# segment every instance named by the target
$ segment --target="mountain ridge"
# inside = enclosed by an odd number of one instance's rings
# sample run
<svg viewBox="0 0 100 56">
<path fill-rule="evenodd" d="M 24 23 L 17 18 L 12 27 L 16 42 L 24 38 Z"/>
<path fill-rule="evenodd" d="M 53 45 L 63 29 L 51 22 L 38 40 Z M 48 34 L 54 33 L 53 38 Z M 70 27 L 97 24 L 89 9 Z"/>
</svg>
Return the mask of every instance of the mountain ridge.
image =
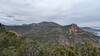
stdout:
<svg viewBox="0 0 100 56">
<path fill-rule="evenodd" d="M 0 31 L 0 55 L 3 56 L 8 56 L 6 55 L 13 56 L 49 56 L 47 55 L 52 56 L 52 55 L 55 56 L 84 56 L 84 54 L 90 56 L 94 56 L 95 53 L 95 56 L 96 56 L 100 55 L 99 53 L 100 51 L 100 38 L 98 38 L 93 34 L 89 32 L 83 30 L 75 24 L 71 24 L 71 25 L 56 27 L 48 26 L 46 25 L 39 28 L 39 26 L 32 27 L 34 26 L 31 27 L 33 28 L 27 27 L 30 25 L 24 26 L 26 25 L 22 26 L 9 26 L 9 27 L 5 25 L 4 27 L 3 26 L 0 27 L 0 30 L 5 29 L 3 30 L 8 30 L 6 31 Z M 21 37 L 20 36 L 15 33 L 17 33 L 16 31 L 22 32 L 23 31 L 19 31 L 21 30 L 23 29 L 25 32 L 22 33 L 28 32 L 28 33 L 32 33 L 33 34 L 32 37 L 27 36 Z M 28 28 L 33 31 L 31 32 L 29 32 L 29 30 L 24 29 L 26 28 Z M 37 35 L 37 39 L 33 39 L 35 38 L 35 32 Z M 7 29 L 7 27 L 9 28 L 11 29 Z M 42 41 L 45 40 L 45 42 Z M 14 27 L 15 29 L 12 28 Z M 3 28 L 1 28 L 1 27 L 3 27 Z M 19 28 L 21 29 L 18 29 Z"/>
<path fill-rule="evenodd" d="M 62 26 L 58 24 L 51 22 L 40 22 L 42 23 L 33 24 L 35 23 L 32 24 L 15 26 L 6 26 L 5 24 L 5 28 L 10 31 L 13 31 L 19 34 L 24 37 L 29 37 L 37 39 L 42 41 L 46 42 L 50 41 L 48 42 L 53 42 L 58 41 L 56 42 L 65 43 L 63 44 L 67 43 L 67 45 L 72 42 L 75 43 L 82 43 L 87 41 L 91 41 L 91 42 L 99 44 L 99 38 L 94 34 L 90 32 L 84 30 L 76 24 L 72 24 L 64 26 Z"/>
</svg>

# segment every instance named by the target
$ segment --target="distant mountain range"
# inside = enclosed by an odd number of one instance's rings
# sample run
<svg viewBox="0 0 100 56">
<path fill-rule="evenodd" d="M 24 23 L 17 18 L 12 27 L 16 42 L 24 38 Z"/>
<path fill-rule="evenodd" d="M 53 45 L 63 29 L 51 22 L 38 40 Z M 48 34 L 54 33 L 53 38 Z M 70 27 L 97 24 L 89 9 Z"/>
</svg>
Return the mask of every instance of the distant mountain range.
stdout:
<svg viewBox="0 0 100 56">
<path fill-rule="evenodd" d="M 34 23 L 30 24 L 18 25 L 12 26 L 4 25 L 0 24 L 0 27 L 2 27 L 2 26 L 6 28 L 6 30 L 8 30 L 10 32 L 14 32 L 15 33 L 16 31 L 17 35 L 21 36 L 26 37 L 37 39 L 41 41 L 48 42 L 57 42 L 69 44 L 70 43 L 77 43 L 75 44 L 79 43 L 83 43 L 87 41 L 91 41 L 93 43 L 100 44 L 100 40 L 99 36 L 97 36 L 93 33 L 91 32 L 95 30 L 96 31 L 100 31 L 98 30 L 87 27 L 80 27 L 75 24 L 68 25 L 64 26 L 57 24 L 53 22 L 42 22 L 40 23 Z"/>
<path fill-rule="evenodd" d="M 97 35 L 100 36 L 100 27 L 83 27 L 82 29 L 89 32 L 92 32 Z"/>
</svg>

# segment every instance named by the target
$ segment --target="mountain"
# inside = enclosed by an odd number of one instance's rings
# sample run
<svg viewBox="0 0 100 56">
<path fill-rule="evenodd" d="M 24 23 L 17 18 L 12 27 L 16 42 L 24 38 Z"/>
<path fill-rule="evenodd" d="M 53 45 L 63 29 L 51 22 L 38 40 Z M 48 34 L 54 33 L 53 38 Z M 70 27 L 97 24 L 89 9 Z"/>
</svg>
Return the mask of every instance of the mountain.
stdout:
<svg viewBox="0 0 100 56">
<path fill-rule="evenodd" d="M 46 21 L 46 25 L 43 21 L 43 23 L 33 24 L 26 25 L 14 26 L 9 26 L 1 24 L 0 25 L 0 55 L 3 56 L 9 56 L 7 55 L 12 56 L 84 56 L 84 54 L 88 56 L 98 56 L 96 55 L 100 56 L 99 51 L 100 53 L 100 38 L 99 38 L 92 33 L 91 32 L 85 31 L 81 28 L 75 24 L 68 25 L 64 26 L 59 25 L 55 23 L 49 22 L 48 24 Z M 20 34 L 22 35 L 19 35 Z"/>
<path fill-rule="evenodd" d="M 0 23 L 0 28 L 3 28 L 4 26 L 4 25 Z"/>
<path fill-rule="evenodd" d="M 0 22 L 0 27 L 2 27 L 2 24 Z"/>
<path fill-rule="evenodd" d="M 83 27 L 82 29 L 89 32 L 92 32 L 97 35 L 100 36 L 100 27 L 91 27 L 93 28 L 89 27 Z"/>
<path fill-rule="evenodd" d="M 21 36 L 28 37 L 40 40 L 40 41 L 49 42 L 57 42 L 69 44 L 70 43 L 83 43 L 87 41 L 91 41 L 93 43 L 97 43 L 95 44 L 99 43 L 99 39 L 98 36 L 97 36 L 94 34 L 85 30 L 82 30 L 84 29 L 80 27 L 75 24 L 68 25 L 64 26 L 57 24 L 53 22 L 42 22 L 40 23 L 25 24 L 23 25 L 10 26 L 6 26 L 6 28 L 7 30 L 15 32 L 21 35 Z"/>
<path fill-rule="evenodd" d="M 90 41 L 94 43 L 94 42 L 97 43 L 99 42 L 98 38 L 99 39 L 97 36 L 90 32 L 84 30 L 80 27 L 75 24 L 70 24 L 72 25 L 67 26 L 67 30 L 68 34 L 67 32 L 69 39 L 70 37 L 69 41 L 71 39 L 70 43 L 71 42 L 76 43 L 83 43 L 87 41 Z"/>
<path fill-rule="evenodd" d="M 6 31 L 5 26 L 4 25 L 0 23 L 0 32 Z"/>
<path fill-rule="evenodd" d="M 36 23 L 38 24 L 34 23 L 27 25 L 23 24 L 25 25 L 22 25 L 18 26 L 20 25 L 14 26 L 6 26 L 6 30 L 7 28 L 8 30 L 17 32 L 17 33 L 22 35 L 26 37 L 33 37 L 37 39 L 44 39 L 42 40 L 46 39 L 46 41 L 50 40 L 51 41 L 55 41 L 56 38 L 57 40 L 60 36 L 64 36 L 64 32 L 62 26 L 58 24 L 51 22 L 43 22 L 39 23 Z"/>
</svg>

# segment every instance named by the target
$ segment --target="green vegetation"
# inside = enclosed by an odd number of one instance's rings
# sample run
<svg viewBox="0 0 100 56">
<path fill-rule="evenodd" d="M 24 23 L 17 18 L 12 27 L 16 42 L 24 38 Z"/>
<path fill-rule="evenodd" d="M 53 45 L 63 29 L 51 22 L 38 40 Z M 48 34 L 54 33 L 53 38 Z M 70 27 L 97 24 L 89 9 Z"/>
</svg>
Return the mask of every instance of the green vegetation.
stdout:
<svg viewBox="0 0 100 56">
<path fill-rule="evenodd" d="M 44 43 L 34 40 L 30 38 L 24 38 L 20 37 L 20 38 L 10 33 L 8 34 L 9 33 L 4 33 L 8 35 L 4 36 L 1 37 L 0 35 L 0 56 L 100 56 L 100 47 L 93 46 L 91 43 L 86 42 L 86 43 L 82 45 L 77 47 L 78 46 L 65 46 L 55 43 Z M 12 35 L 9 35 L 10 34 Z"/>
<path fill-rule="evenodd" d="M 27 37 L 20 37 L 16 35 L 16 34 L 12 32 L 8 32 L 3 29 L 4 30 L 0 29 L 3 31 L 0 31 L 0 56 L 100 56 L 100 47 L 96 46 L 93 44 L 89 42 L 85 42 L 84 44 L 76 44 L 71 46 L 67 46 L 63 45 L 62 44 L 57 42 L 56 44 L 56 42 L 52 43 L 39 41 L 35 39 Z"/>
</svg>

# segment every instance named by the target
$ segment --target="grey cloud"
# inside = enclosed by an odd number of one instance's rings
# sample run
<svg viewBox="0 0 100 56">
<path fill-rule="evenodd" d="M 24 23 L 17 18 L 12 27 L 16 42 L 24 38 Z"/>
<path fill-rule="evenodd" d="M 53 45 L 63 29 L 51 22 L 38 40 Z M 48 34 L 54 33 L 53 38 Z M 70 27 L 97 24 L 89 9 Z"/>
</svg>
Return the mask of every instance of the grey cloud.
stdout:
<svg viewBox="0 0 100 56">
<path fill-rule="evenodd" d="M 0 22 L 7 24 L 19 24 L 32 23 L 36 22 L 35 23 L 43 21 L 51 21 L 56 22 L 63 25 L 67 24 L 76 23 L 80 25 L 81 26 L 94 26 L 94 24 L 97 26 L 99 26 L 100 22 L 99 24 L 100 20 L 100 3 L 99 5 L 100 1 L 98 0 L 8 0 L 10 1 L 6 0 L 0 0 Z M 91 24 L 94 23 L 93 25 Z M 14 23 L 11 23 L 12 22 Z"/>
</svg>

